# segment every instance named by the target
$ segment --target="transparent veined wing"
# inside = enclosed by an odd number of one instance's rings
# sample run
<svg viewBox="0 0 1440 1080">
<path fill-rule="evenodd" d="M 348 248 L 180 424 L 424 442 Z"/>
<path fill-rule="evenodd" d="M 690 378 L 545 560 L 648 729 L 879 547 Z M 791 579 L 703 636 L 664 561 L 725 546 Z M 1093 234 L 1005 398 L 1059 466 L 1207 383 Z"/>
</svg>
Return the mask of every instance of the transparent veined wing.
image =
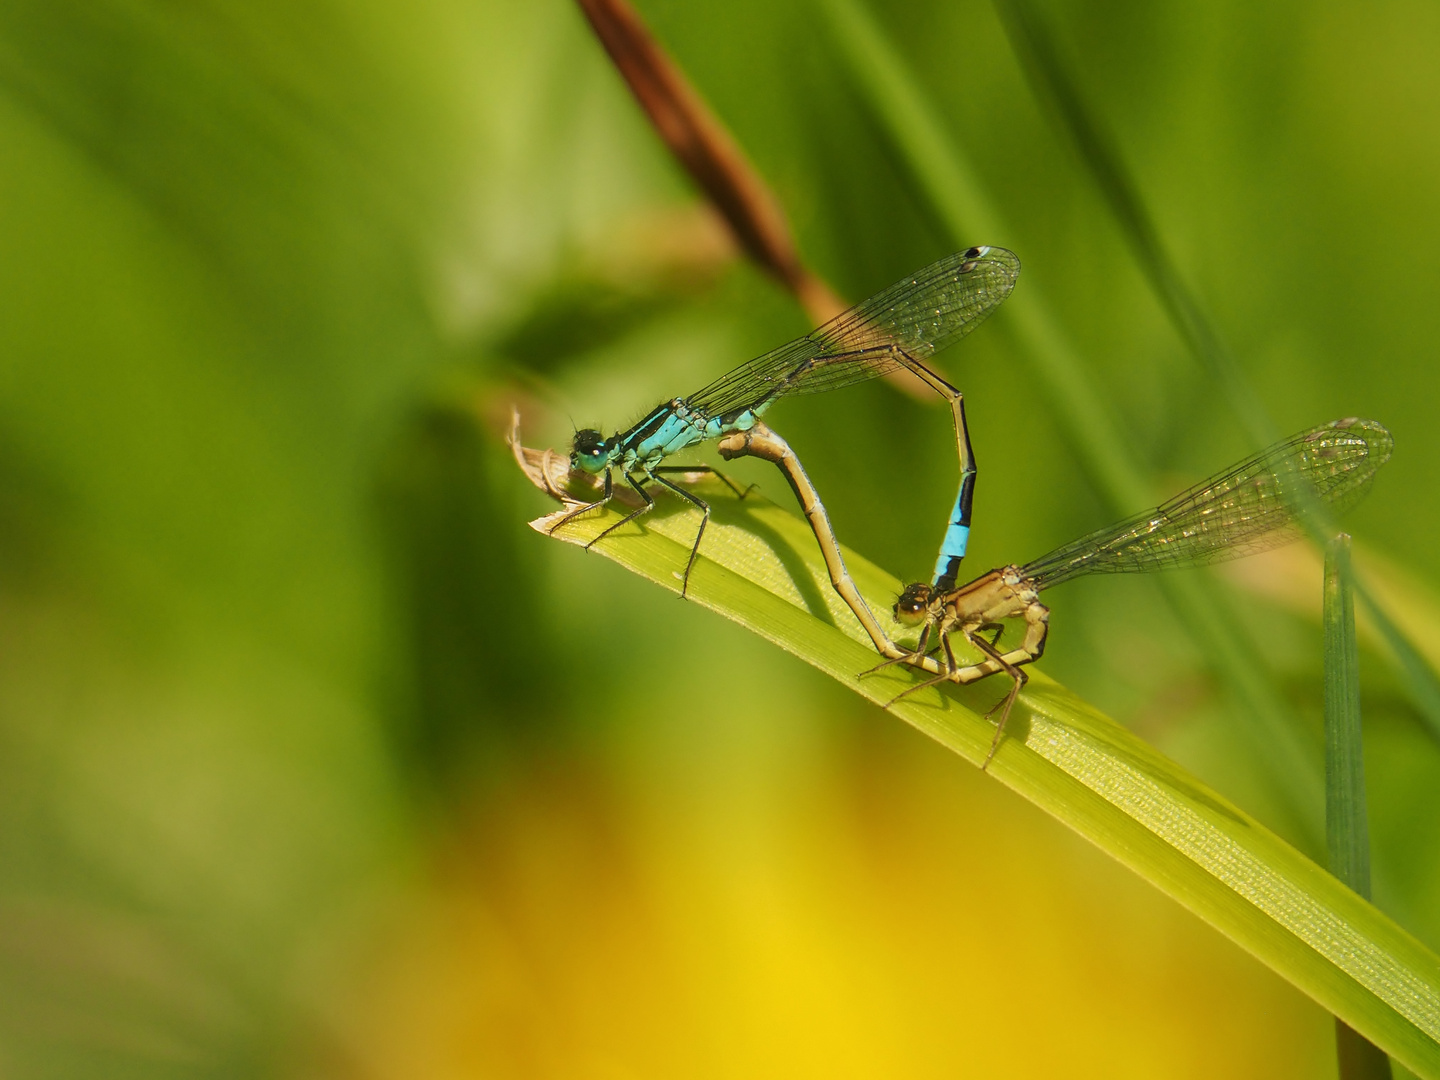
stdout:
<svg viewBox="0 0 1440 1080">
<path fill-rule="evenodd" d="M 1066 544 L 1021 568 L 1021 572 L 1043 589 L 1084 574 L 1132 572 L 1203 565 L 1256 553 L 1296 540 L 1302 532 L 1301 518 L 1311 498 L 1328 514 L 1340 515 L 1364 498 L 1378 470 L 1390 459 L 1394 440 L 1383 425 L 1370 420 L 1350 419 L 1337 421 L 1299 433 L 1186 490 L 1160 506 Z"/>
<path fill-rule="evenodd" d="M 903 365 L 904 358 L 920 362 L 965 336 L 985 319 L 1012 291 L 1020 270 L 1020 260 L 1010 251 L 997 247 L 977 247 L 945 257 L 844 312 L 808 334 L 744 363 L 685 400 L 688 407 L 713 418 L 754 408 L 779 397 L 830 390 L 883 375 Z"/>
</svg>

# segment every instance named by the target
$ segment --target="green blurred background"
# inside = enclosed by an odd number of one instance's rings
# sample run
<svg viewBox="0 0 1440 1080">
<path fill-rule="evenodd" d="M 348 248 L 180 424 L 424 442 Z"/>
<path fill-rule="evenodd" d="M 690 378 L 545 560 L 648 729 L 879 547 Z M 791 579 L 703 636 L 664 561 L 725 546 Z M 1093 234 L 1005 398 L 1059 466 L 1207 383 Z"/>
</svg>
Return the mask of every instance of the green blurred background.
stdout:
<svg viewBox="0 0 1440 1080">
<path fill-rule="evenodd" d="M 789 296 L 743 261 L 654 137 L 576 9 L 559 0 L 202 2 L 12 0 L 0 8 L 0 1077 L 1331 1076 L 1330 1018 L 1238 949 L 999 785 L 771 646 L 599 559 L 536 536 L 524 522 L 549 508 L 510 464 L 500 433 L 518 402 L 531 444 L 565 446 L 574 426 L 618 427 L 808 325 Z M 1435 339 L 1440 238 L 1440 15 L 1431 3 L 1052 4 L 1042 9 L 1154 208 L 1161 232 L 1283 431 L 1357 413 L 1390 425 L 1397 453 L 1351 524 L 1359 544 L 1415 583 L 1440 582 Z M 1250 449 L 1225 399 L 1189 356 L 1140 275 L 1091 180 L 1028 86 L 993 9 L 979 1 L 898 0 L 875 9 L 1016 232 L 968 239 L 1012 247 L 1053 304 L 1163 495 Z M 816 11 L 804 2 L 644 3 L 641 11 L 780 195 L 807 261 L 854 300 L 951 248 L 862 104 Z M 1105 579 L 1057 591 L 1045 668 L 1262 817 L 1284 827 L 1266 770 L 1237 732 L 1236 709 L 1152 581 Z M 770 417 L 803 456 L 845 541 L 906 579 L 926 573 L 956 481 L 946 410 L 877 384 L 786 404 Z M 966 392 L 981 471 L 972 568 L 1031 557 L 1110 516 L 1043 404 L 1002 312 L 942 363 Z M 1377 903 L 1432 946 L 1440 945 L 1440 754 L 1384 656 L 1363 652 Z M 1310 609 L 1261 596 L 1286 573 L 1318 575 L 1297 554 L 1216 586 L 1318 743 L 1321 633 Z M 785 485 L 758 468 L 745 475 L 783 502 Z"/>
</svg>

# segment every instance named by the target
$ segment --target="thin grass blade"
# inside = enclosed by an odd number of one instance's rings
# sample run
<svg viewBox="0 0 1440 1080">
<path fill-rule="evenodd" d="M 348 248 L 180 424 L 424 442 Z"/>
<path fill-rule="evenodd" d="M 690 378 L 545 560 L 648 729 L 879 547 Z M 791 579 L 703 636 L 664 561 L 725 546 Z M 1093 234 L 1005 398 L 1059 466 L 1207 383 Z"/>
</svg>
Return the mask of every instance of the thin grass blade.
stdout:
<svg viewBox="0 0 1440 1080">
<path fill-rule="evenodd" d="M 1323 608 L 1324 646 L 1327 841 L 1332 873 L 1361 897 L 1370 898 L 1370 863 L 1363 756 L 1358 657 L 1349 536 L 1343 533 L 1335 537 L 1326 547 Z M 1386 1080 L 1390 1075 L 1389 1061 L 1383 1052 L 1337 1016 L 1335 1026 L 1340 1080 Z"/>
</svg>

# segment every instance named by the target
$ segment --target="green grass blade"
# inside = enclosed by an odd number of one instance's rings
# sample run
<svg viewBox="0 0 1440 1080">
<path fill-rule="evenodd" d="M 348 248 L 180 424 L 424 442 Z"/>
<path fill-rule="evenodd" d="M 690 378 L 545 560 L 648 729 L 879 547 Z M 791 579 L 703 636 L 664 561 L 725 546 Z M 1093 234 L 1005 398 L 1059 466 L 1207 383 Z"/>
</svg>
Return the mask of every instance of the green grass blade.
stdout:
<svg viewBox="0 0 1440 1080">
<path fill-rule="evenodd" d="M 1350 537 L 1342 533 L 1327 546 L 1324 576 L 1324 706 L 1326 758 L 1326 806 L 1327 840 L 1331 870 L 1340 880 L 1367 899 L 1370 894 L 1370 866 L 1364 777 L 1357 646 L 1350 562 Z"/>
<path fill-rule="evenodd" d="M 848 71 L 892 145 L 897 158 L 956 245 L 982 241 L 1004 243 L 1010 233 L 973 170 L 875 22 L 858 0 L 818 0 Z M 1256 659 L 1257 651 L 1245 641 L 1243 628 L 1195 577 L 1166 581 L 1164 591 L 1219 678 L 1241 704 L 1248 718 L 1236 730 L 1259 745 L 1259 756 L 1288 807 L 1291 827 L 1318 853 L 1323 842 L 1323 780 L 1320 756 L 1300 737 L 1301 726 Z M 1092 480 L 1117 514 L 1128 514 L 1154 501 L 1154 491 L 1124 440 L 1081 357 L 1053 315 L 1037 280 L 1029 277 L 1010 299 L 998 324 L 1011 326 L 1037 376 L 1034 382 Z"/>
<path fill-rule="evenodd" d="M 1035 670 L 989 773 L 1076 830 L 1233 940 L 1420 1076 L 1440 1078 L 1440 959 L 1329 873 L 1097 710 Z M 886 702 L 918 676 L 894 666 L 864 680 L 856 674 L 876 664 L 876 654 L 853 617 L 835 596 L 807 523 L 755 494 L 740 502 L 717 481 L 697 485 L 714 512 L 690 585 L 691 600 L 756 632 L 874 702 Z M 890 711 L 974 764 L 982 761 L 994 728 L 982 715 L 1006 689 L 992 680 L 967 687 L 929 688 L 895 705 Z M 699 516 L 666 499 L 640 524 L 626 525 L 591 549 L 676 593 Z M 849 550 L 846 564 L 878 615 L 900 587 L 897 579 Z M 583 545 L 620 517 L 609 509 L 572 522 L 555 539 Z M 552 517 L 531 523 L 542 532 Z"/>
<path fill-rule="evenodd" d="M 1326 830 L 1331 872 L 1358 895 L 1370 898 L 1370 866 L 1359 685 L 1359 670 L 1349 536 L 1341 533 L 1326 546 L 1323 609 L 1325 652 L 1324 703 L 1326 758 Z M 1340 1080 L 1387 1080 L 1391 1073 L 1386 1055 L 1338 1017 L 1335 1022 Z"/>
</svg>

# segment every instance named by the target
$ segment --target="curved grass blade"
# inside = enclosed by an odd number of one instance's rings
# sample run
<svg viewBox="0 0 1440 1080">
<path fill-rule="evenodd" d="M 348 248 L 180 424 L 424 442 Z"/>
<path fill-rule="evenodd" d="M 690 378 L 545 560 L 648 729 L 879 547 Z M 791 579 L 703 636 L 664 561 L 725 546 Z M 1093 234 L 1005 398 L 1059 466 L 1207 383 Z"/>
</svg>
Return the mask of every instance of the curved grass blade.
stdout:
<svg viewBox="0 0 1440 1080">
<path fill-rule="evenodd" d="M 1308 858 L 1091 706 L 1036 671 L 1007 728 L 1008 737 L 990 767 L 990 774 L 1086 837 L 1206 921 L 1420 1076 L 1440 1079 L 1440 958 Z M 920 676 L 891 668 L 870 679 L 856 675 L 876 661 L 868 639 L 832 590 L 808 524 L 753 492 L 741 502 L 717 482 L 700 481 L 714 515 L 690 584 L 690 599 L 752 630 L 878 704 Z M 890 711 L 976 765 L 985 757 L 994 728 L 980 716 L 1005 690 L 982 682 L 965 688 L 948 684 L 917 692 Z M 694 529 L 693 515 L 671 503 L 657 508 L 644 529 L 629 525 L 592 549 L 677 594 Z M 875 612 L 882 613 L 901 585 L 896 578 L 847 549 L 845 563 Z M 516 450 L 531 480 L 558 497 L 568 484 L 563 456 Z M 581 545 L 619 518 L 613 511 L 590 518 L 554 540 Z M 548 517 L 531 523 L 543 534 Z"/>
</svg>

